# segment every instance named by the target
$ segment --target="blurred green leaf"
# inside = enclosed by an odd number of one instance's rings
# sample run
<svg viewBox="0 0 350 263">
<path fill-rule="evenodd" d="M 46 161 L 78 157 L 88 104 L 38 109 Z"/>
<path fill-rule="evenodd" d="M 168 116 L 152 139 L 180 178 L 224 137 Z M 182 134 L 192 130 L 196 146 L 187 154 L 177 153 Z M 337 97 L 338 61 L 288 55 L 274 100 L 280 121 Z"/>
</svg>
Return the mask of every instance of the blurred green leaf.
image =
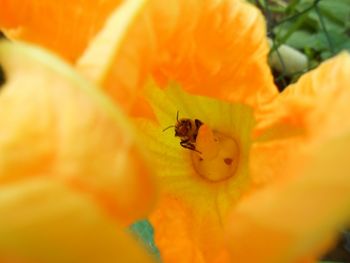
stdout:
<svg viewBox="0 0 350 263">
<path fill-rule="evenodd" d="M 334 32 L 343 33 L 345 30 L 345 20 L 342 24 L 334 21 L 324 14 L 324 11 L 320 10 L 322 17 L 323 21 L 324 20 L 327 30 L 330 31 Z M 317 24 L 317 30 L 319 31 L 323 31 L 323 28 L 322 30 L 320 19 L 317 13 L 314 10 L 309 12 L 308 17 L 311 20 L 309 21 L 314 21 L 315 24 Z"/>
<path fill-rule="evenodd" d="M 302 50 L 305 48 L 310 48 L 314 47 L 316 42 L 318 41 L 316 37 L 309 32 L 304 30 L 296 30 L 287 41 L 286 44 L 287 44 L 295 48 Z"/>
<path fill-rule="evenodd" d="M 159 251 L 154 242 L 154 233 L 153 228 L 149 221 L 147 220 L 141 220 L 132 224 L 129 228 L 130 230 L 136 237 L 155 258 L 157 262 L 161 262 Z"/>
<path fill-rule="evenodd" d="M 350 5 L 349 0 L 324 0 L 319 2 L 319 7 L 322 13 L 326 17 L 339 25 L 343 27 L 347 27 L 346 22 L 350 20 Z"/>
<path fill-rule="evenodd" d="M 323 32 L 319 32 L 315 34 L 312 34 L 307 31 L 299 30 L 294 32 L 287 41 L 286 44 L 287 44 L 301 50 L 308 48 L 321 52 L 328 51 L 330 52 L 329 44 L 324 33 Z M 350 50 L 350 37 L 345 34 L 334 32 L 330 31 L 332 32 L 328 32 L 336 53 L 343 50 Z"/>
</svg>

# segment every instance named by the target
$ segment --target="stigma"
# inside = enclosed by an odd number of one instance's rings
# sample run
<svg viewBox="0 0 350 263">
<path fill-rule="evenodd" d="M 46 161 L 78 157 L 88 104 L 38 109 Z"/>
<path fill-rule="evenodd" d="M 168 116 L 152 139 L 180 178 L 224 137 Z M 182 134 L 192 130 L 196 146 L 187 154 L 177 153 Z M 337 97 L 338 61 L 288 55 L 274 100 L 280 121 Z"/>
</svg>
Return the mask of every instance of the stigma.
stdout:
<svg viewBox="0 0 350 263">
<path fill-rule="evenodd" d="M 208 125 L 203 124 L 200 128 L 196 140 L 196 148 L 199 152 L 191 152 L 192 163 L 197 174 L 204 179 L 211 182 L 220 182 L 225 181 L 234 176 L 239 163 L 239 146 L 235 139 L 218 131 L 212 131 Z"/>
</svg>

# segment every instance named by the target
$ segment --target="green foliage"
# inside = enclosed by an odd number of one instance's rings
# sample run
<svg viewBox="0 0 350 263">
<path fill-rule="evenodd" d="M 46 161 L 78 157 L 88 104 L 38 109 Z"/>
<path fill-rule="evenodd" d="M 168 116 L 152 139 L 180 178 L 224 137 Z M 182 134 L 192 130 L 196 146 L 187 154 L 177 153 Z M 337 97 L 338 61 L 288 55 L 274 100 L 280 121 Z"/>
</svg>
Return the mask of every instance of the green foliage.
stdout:
<svg viewBox="0 0 350 263">
<path fill-rule="evenodd" d="M 149 221 L 147 220 L 141 220 L 132 224 L 129 228 L 136 238 L 147 250 L 150 254 L 154 256 L 156 262 L 161 262 L 160 258 L 160 254 L 159 251 L 154 242 L 154 233 L 153 228 Z"/>
<path fill-rule="evenodd" d="M 273 28 L 276 38 L 276 43 L 285 43 L 300 50 L 305 52 L 313 62 L 320 62 L 336 54 L 345 49 L 350 50 L 350 0 L 326 0 L 320 1 L 302 0 L 294 1 L 293 6 L 286 6 L 287 18 L 276 24 Z M 303 10 L 308 10 L 305 14 Z"/>
<path fill-rule="evenodd" d="M 259 7 L 266 17 L 269 34 L 273 41 L 273 51 L 277 49 L 281 44 L 286 44 L 299 50 L 308 56 L 309 64 L 308 70 L 316 67 L 318 64 L 344 50 L 350 51 L 350 0 L 254 0 L 249 0 Z M 294 81 L 293 76 L 289 76 L 288 82 Z M 285 74 L 281 72 L 283 78 Z"/>
</svg>

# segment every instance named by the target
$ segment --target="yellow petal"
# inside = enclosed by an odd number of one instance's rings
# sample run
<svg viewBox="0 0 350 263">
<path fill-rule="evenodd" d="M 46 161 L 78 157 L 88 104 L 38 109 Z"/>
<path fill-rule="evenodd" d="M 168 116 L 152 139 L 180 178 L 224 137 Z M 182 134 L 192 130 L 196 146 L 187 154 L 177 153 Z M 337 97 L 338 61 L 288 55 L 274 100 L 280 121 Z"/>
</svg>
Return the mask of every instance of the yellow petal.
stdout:
<svg viewBox="0 0 350 263">
<path fill-rule="evenodd" d="M 81 191 L 90 193 L 102 207 L 112 215 L 129 222 L 147 214 L 154 197 L 153 185 L 148 169 L 141 156 L 137 147 L 133 130 L 128 121 L 121 113 L 117 107 L 94 86 L 80 77 L 68 66 L 56 58 L 39 49 L 25 45 L 14 44 L 2 42 L 0 46 L 0 63 L 4 70 L 6 81 L 2 88 L 0 96 L 0 103 L 2 107 L 0 115 L 0 124 L 3 128 L 0 137 L 0 183 L 44 174 L 55 180 L 62 181 Z"/>
<path fill-rule="evenodd" d="M 119 4 L 120 0 L 88 1 L 90 0 L 72 1 L 53 1 L 31 0 L 1 0 L 1 6 L 0 29 L 5 31 L 10 38 L 18 39 L 27 41 L 41 45 L 58 53 L 66 59 L 72 62 L 76 60 L 85 48 L 90 40 L 103 25 L 104 21 L 113 9 Z"/>
<path fill-rule="evenodd" d="M 79 194 L 59 183 L 42 177 L 32 180 L 27 180 L 0 186 L 0 262 L 8 262 L 12 260 L 23 260 L 23 262 L 57 263 L 62 262 L 72 263 L 85 262 L 151 262 L 145 251 L 137 246 L 137 242 L 127 235 L 124 229 L 109 218 L 104 211 L 94 204 L 93 199 L 89 194 Z"/>
<path fill-rule="evenodd" d="M 333 140 L 318 149 L 318 154 L 311 166 L 299 176 L 280 181 L 271 185 L 240 202 L 236 209 L 232 213 L 228 233 L 229 243 L 231 247 L 232 257 L 238 259 L 244 258 L 244 262 L 266 262 L 270 263 L 277 262 L 298 262 L 302 260 L 314 260 L 323 255 L 335 239 L 336 235 L 350 220 L 350 167 L 349 163 L 350 133 Z"/>
<path fill-rule="evenodd" d="M 186 90 L 192 93 L 213 97 L 225 100 L 245 102 L 254 105 L 258 102 L 269 100 L 278 93 L 273 84 L 267 61 L 268 45 L 266 37 L 265 23 L 261 14 L 255 7 L 239 0 L 222 0 L 218 1 L 208 0 L 173 0 L 165 2 L 161 0 L 137 1 L 132 0 L 124 3 L 120 8 L 115 10 L 100 33 L 96 37 L 79 61 L 77 67 L 83 74 L 99 81 L 111 96 L 120 102 L 127 110 L 140 105 L 127 98 L 139 93 L 146 79 L 151 75 L 160 83 L 165 84 L 169 81 L 176 81 Z M 144 110 L 138 109 L 139 114 Z"/>
</svg>

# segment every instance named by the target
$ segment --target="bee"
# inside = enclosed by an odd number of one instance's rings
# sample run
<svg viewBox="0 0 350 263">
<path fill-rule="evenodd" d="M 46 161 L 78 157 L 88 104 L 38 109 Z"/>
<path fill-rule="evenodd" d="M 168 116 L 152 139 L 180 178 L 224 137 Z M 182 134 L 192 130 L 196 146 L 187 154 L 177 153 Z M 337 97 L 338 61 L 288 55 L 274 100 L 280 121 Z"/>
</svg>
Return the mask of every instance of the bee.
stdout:
<svg viewBox="0 0 350 263">
<path fill-rule="evenodd" d="M 179 119 L 178 116 L 179 111 L 178 113 L 177 111 L 176 124 L 172 125 L 164 129 L 163 132 L 168 129 L 172 127 L 176 128 L 175 129 L 175 137 L 179 137 L 181 141 L 180 140 L 180 145 L 184 148 L 200 153 L 196 148 L 195 144 L 199 129 L 203 123 L 203 122 L 198 119 L 183 118 Z"/>
</svg>

